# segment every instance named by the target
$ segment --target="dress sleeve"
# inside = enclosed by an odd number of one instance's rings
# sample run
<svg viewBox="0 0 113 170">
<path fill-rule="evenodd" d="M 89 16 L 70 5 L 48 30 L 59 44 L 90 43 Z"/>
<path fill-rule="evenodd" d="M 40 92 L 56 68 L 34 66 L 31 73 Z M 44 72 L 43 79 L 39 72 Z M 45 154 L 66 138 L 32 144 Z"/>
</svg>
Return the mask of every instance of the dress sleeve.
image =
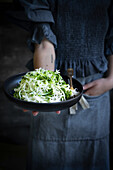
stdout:
<svg viewBox="0 0 113 170">
<path fill-rule="evenodd" d="M 56 37 L 51 28 L 51 25 L 54 24 L 54 21 L 52 13 L 50 9 L 50 6 L 47 0 L 19 0 L 22 6 L 24 7 L 26 16 L 27 16 L 28 20 L 30 20 L 31 24 L 31 28 L 32 28 L 30 31 L 31 35 L 30 39 L 28 41 L 28 45 L 31 50 L 34 51 L 34 43 L 36 43 L 40 44 L 43 38 L 47 38 L 48 40 L 54 44 L 54 45 L 56 49 L 57 44 Z"/>
<path fill-rule="evenodd" d="M 52 44 L 53 42 L 53 44 L 56 49 L 57 45 L 57 42 L 56 37 L 51 28 L 49 23 L 38 23 L 34 24 L 33 30 L 29 32 L 31 32 L 31 35 L 29 39 L 28 40 L 28 45 L 32 52 L 33 50 L 34 52 L 34 43 L 40 44 L 41 42 L 44 38 L 48 39 Z"/>
<path fill-rule="evenodd" d="M 107 34 L 105 40 L 105 54 L 106 56 L 113 55 L 113 0 L 111 0 L 111 4 L 108 10 L 109 20 L 109 26 Z"/>
</svg>

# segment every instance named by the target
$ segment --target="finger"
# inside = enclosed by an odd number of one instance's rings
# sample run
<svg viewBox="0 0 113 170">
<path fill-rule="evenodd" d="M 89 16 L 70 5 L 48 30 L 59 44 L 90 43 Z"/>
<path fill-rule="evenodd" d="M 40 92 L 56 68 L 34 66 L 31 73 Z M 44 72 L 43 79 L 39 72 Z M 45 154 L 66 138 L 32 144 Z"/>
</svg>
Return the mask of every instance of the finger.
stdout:
<svg viewBox="0 0 113 170">
<path fill-rule="evenodd" d="M 85 91 L 84 94 L 87 95 L 91 95 L 89 91 Z"/>
<path fill-rule="evenodd" d="M 86 90 L 94 86 L 95 85 L 94 82 L 90 82 L 92 83 L 85 84 L 83 87 L 83 90 Z"/>
<path fill-rule="evenodd" d="M 30 110 L 23 109 L 23 112 L 28 112 Z"/>
<path fill-rule="evenodd" d="M 60 114 L 62 112 L 60 111 L 56 111 L 57 114 Z"/>
<path fill-rule="evenodd" d="M 32 111 L 33 116 L 37 116 L 39 112 L 37 111 Z"/>
<path fill-rule="evenodd" d="M 90 88 L 90 89 L 85 91 L 84 94 L 91 96 L 97 96 L 97 92 L 95 88 Z"/>
</svg>

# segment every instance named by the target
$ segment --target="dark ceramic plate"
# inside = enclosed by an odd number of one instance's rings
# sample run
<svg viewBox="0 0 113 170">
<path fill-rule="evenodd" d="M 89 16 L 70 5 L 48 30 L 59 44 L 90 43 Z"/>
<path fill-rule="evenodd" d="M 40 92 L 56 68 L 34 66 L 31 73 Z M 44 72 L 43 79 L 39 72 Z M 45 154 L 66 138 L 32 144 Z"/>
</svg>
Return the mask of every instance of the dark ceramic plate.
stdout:
<svg viewBox="0 0 113 170">
<path fill-rule="evenodd" d="M 83 92 L 83 88 L 81 84 L 75 79 L 73 79 L 73 85 L 75 89 L 76 87 L 79 91 L 81 93 L 77 96 L 73 98 L 69 99 L 65 101 L 52 103 L 39 103 L 29 102 L 14 98 L 13 95 L 14 91 L 13 89 L 18 85 L 21 80 L 23 75 L 27 73 L 20 73 L 22 74 L 15 75 L 7 79 L 4 83 L 3 87 L 5 94 L 11 102 L 12 102 L 18 106 L 24 109 L 31 110 L 39 111 L 43 112 L 47 112 L 62 110 L 70 107 L 75 104 L 79 101 L 81 97 Z M 69 83 L 69 78 L 66 76 L 62 76 L 63 78 L 66 82 L 67 83 Z"/>
</svg>

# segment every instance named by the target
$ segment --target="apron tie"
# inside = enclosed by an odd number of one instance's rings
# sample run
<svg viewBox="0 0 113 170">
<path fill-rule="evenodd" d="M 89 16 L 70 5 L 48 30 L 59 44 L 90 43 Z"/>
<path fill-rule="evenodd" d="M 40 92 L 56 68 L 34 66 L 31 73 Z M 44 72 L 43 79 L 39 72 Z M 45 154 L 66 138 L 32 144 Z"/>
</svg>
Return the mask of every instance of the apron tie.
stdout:
<svg viewBox="0 0 113 170">
<path fill-rule="evenodd" d="M 85 98 L 83 95 L 79 101 L 80 104 L 83 109 L 87 109 L 91 107 L 90 106 L 88 102 Z M 70 109 L 70 114 L 76 114 L 76 110 L 78 110 L 78 103 L 77 103 L 68 109 Z"/>
</svg>

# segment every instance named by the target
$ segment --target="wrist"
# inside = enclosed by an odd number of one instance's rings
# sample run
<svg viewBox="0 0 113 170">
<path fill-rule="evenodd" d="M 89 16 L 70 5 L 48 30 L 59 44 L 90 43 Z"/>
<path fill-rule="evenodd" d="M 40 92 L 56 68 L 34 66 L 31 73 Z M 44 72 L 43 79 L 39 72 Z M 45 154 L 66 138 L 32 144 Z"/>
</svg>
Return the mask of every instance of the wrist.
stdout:
<svg viewBox="0 0 113 170">
<path fill-rule="evenodd" d="M 53 44 L 49 42 L 50 41 L 44 39 L 41 43 L 42 44 L 36 44 L 35 46 L 34 57 L 33 62 L 34 60 L 34 66 L 35 70 L 36 68 L 40 68 L 40 67 L 45 69 L 54 71 L 55 63 L 55 52 Z"/>
<path fill-rule="evenodd" d="M 105 78 L 106 80 L 106 82 L 109 87 L 109 89 L 112 89 L 113 87 L 113 76 L 109 76 Z"/>
</svg>

